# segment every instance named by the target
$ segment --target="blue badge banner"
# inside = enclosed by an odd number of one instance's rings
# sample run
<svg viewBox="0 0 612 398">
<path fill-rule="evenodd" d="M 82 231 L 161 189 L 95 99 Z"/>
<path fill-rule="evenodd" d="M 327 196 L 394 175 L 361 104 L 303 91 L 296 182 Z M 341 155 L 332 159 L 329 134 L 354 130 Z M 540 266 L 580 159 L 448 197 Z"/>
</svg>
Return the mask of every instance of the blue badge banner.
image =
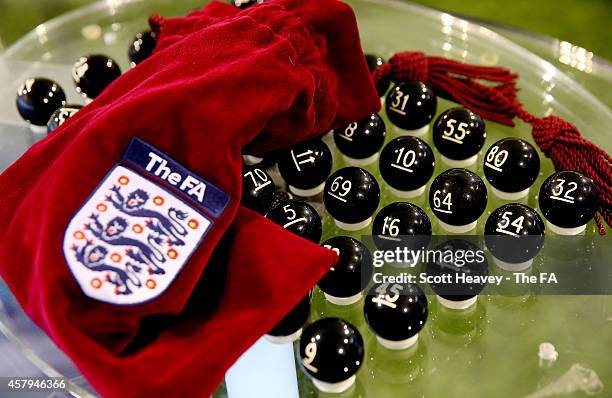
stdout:
<svg viewBox="0 0 612 398">
<path fill-rule="evenodd" d="M 219 217 L 229 202 L 229 196 L 207 180 L 193 173 L 162 152 L 135 136 L 131 141 L 124 153 L 122 159 L 145 174 L 154 178 L 160 180 L 180 193 L 186 198 L 200 206 L 215 217 Z"/>
</svg>

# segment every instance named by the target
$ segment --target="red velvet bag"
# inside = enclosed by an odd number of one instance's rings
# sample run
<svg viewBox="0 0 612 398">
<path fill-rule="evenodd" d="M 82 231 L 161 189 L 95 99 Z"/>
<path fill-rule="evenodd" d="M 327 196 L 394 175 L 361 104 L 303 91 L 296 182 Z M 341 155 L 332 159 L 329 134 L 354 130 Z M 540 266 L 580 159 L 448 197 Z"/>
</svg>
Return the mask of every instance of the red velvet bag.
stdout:
<svg viewBox="0 0 612 398">
<path fill-rule="evenodd" d="M 185 18 L 199 21 L 179 37 L 170 31 L 172 23 L 157 18 L 160 46 L 153 56 L 114 82 L 97 99 L 32 148 L 0 176 L 0 273 L 30 317 L 69 355 L 93 386 L 104 396 L 210 396 L 221 381 L 226 369 L 258 338 L 268 331 L 296 304 L 336 260 L 335 254 L 284 230 L 254 212 L 240 206 L 241 182 L 241 151 L 247 144 L 256 154 L 311 137 L 376 111 L 380 104 L 361 51 L 354 15 L 348 6 L 334 0 L 312 0 L 308 2 L 273 1 L 240 12 L 215 3 Z"/>
</svg>

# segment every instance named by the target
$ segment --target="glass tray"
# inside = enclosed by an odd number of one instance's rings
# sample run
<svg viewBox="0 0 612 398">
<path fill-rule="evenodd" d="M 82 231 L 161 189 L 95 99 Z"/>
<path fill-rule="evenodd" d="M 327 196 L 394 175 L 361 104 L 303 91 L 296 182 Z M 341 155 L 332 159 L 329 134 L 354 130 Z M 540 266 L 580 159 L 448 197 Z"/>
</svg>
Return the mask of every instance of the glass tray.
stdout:
<svg viewBox="0 0 612 398">
<path fill-rule="evenodd" d="M 350 396 L 371 397 L 464 397 L 469 396 L 524 397 L 560 377 L 574 364 L 580 363 L 595 371 L 606 386 L 612 382 L 612 362 L 609 358 L 609 346 L 612 341 L 612 298 L 600 296 L 540 296 L 524 301 L 484 296 L 471 315 L 455 319 L 432 302 L 430 318 L 422 334 L 418 354 L 411 358 L 389 355 L 378 348 L 363 320 L 361 303 L 345 308 L 339 308 L 325 302 L 320 291 L 314 290 L 312 319 L 333 315 L 345 318 L 355 324 L 365 336 L 367 360 L 358 375 L 357 384 Z M 481 65 L 501 65 L 520 73 L 520 98 L 531 112 L 540 115 L 555 113 L 574 123 L 587 137 L 610 152 L 612 115 L 609 109 L 574 80 L 547 62 L 508 40 L 479 25 L 436 11 L 404 3 L 384 0 L 350 0 L 358 18 L 364 50 L 387 57 L 397 51 L 413 49 Z M 98 52 L 110 55 L 118 61 L 124 71 L 128 69 L 127 46 L 134 33 L 147 28 L 146 17 L 154 11 L 166 16 L 181 15 L 200 6 L 202 1 L 167 2 L 162 0 L 106 0 L 74 11 L 40 26 L 5 51 L 0 57 L 0 170 L 4 170 L 36 140 L 19 117 L 14 104 L 16 88 L 29 76 L 46 76 L 58 81 L 66 91 L 70 102 L 82 102 L 74 91 L 70 73 L 71 65 L 80 55 Z M 30 362 L 15 362 L 14 375 L 63 375 L 71 380 L 70 395 L 87 396 L 95 393 L 71 362 L 23 313 L 4 284 L 0 282 L 0 332 L 11 346 L 24 354 Z M 485 149 L 502 136 L 518 136 L 531 141 L 529 126 L 519 123 L 515 129 L 489 123 Z M 543 370 L 538 367 L 537 348 L 542 341 L 553 341 L 561 356 L 552 368 Z M 311 397 L 319 395 L 307 378 L 298 370 L 301 395 Z M 542 157 L 542 174 L 535 187 L 552 171 L 551 163 Z M 337 233 L 329 217 L 325 217 L 324 239 Z M 500 203 L 491 199 L 481 222 Z M 440 101 L 439 112 L 451 106 L 448 102 Z M 342 159 L 336 155 L 335 168 L 342 167 Z M 533 192 L 528 201 L 531 206 L 537 207 Z M 386 194 L 381 207 L 394 199 Z M 583 391 L 579 391 L 564 396 L 583 396 Z M 586 336 L 586 331 L 597 331 L 595 336 Z M 216 395 L 225 396 L 223 386 Z M 594 233 L 592 222 L 588 233 Z"/>
</svg>

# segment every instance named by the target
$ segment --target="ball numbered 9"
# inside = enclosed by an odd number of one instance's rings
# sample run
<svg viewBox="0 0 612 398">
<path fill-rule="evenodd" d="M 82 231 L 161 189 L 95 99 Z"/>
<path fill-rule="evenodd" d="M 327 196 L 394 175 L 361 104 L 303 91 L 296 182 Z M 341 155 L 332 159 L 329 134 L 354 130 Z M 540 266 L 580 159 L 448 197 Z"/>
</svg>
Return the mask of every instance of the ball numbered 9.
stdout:
<svg viewBox="0 0 612 398">
<path fill-rule="evenodd" d="M 326 209 L 334 219 L 338 227 L 346 230 L 353 231 L 361 229 L 366 227 L 370 224 L 372 216 L 378 206 L 380 199 L 380 189 L 375 177 L 365 170 L 358 167 L 347 167 L 339 170 L 332 174 L 326 181 L 323 198 Z"/>
<path fill-rule="evenodd" d="M 429 193 L 429 201 L 432 211 L 439 220 L 442 227 L 446 230 L 453 233 L 464 233 L 469 231 L 476 227 L 477 220 L 481 216 L 485 209 L 487 204 L 487 190 L 485 185 L 479 176 L 472 172 L 465 169 L 459 169 L 455 168 L 444 172 L 434 179 L 431 185 Z"/>
<path fill-rule="evenodd" d="M 498 141 L 491 146 L 485 154 L 483 170 L 486 178 L 492 186 L 494 195 L 502 199 L 509 200 L 518 200 L 528 195 L 529 189 L 533 184 L 537 178 L 540 170 L 540 161 L 539 156 L 535 148 L 525 140 L 514 138 L 505 138 Z"/>
<path fill-rule="evenodd" d="M 363 339 L 357 328 L 345 321 L 338 318 L 324 318 L 314 322 L 305 328 L 300 339 L 299 350 L 300 361 L 305 371 L 312 379 L 316 387 L 323 392 L 338 393 L 345 391 L 353 385 L 355 380 L 355 375 L 363 363 L 364 355 L 364 344 Z"/>
<path fill-rule="evenodd" d="M 396 128 L 397 134 L 408 135 L 421 135 L 427 133 L 429 124 L 435 115 L 437 104 L 437 98 L 433 91 L 423 83 L 419 81 L 404 81 L 395 85 L 388 93 L 385 102 L 386 112 L 389 119 Z"/>
<path fill-rule="evenodd" d="M 557 234 L 570 235 L 579 234 L 584 231 L 588 222 L 593 216 L 599 204 L 597 188 L 591 179 L 576 171 L 562 171 L 549 176 L 542 185 L 539 192 L 539 206 L 551 230 Z"/>
<path fill-rule="evenodd" d="M 385 138 L 386 130 L 384 122 L 378 114 L 373 114 L 357 122 L 354 122 L 342 128 L 335 129 L 333 135 L 335 143 L 338 149 L 343 155 L 348 163 L 354 165 L 365 165 L 373 163 L 378 158 L 378 151 L 382 148 Z"/>
<path fill-rule="evenodd" d="M 319 243 L 322 233 L 322 225 L 320 217 L 314 208 L 304 201 L 294 199 L 290 199 L 271 209 L 265 216 L 272 221 L 297 235 L 316 243 Z"/>
<path fill-rule="evenodd" d="M 289 190 L 295 195 L 303 197 L 309 197 L 319 194 L 323 189 L 325 181 L 332 169 L 332 155 L 327 145 L 319 139 L 315 139 L 298 143 L 278 153 L 278 166 L 280 174 L 285 180 L 289 186 Z"/>
<path fill-rule="evenodd" d="M 408 136 L 396 138 L 389 142 L 383 149 L 380 156 L 379 167 L 381 176 L 388 186 L 388 188 L 394 195 L 404 198 L 412 198 L 423 194 L 427 183 L 433 175 L 435 164 L 434 154 L 431 148 L 420 138 Z"/>
<path fill-rule="evenodd" d="M 484 121 L 476 114 L 470 110 L 464 107 L 456 107 L 448 110 L 439 115 L 434 123 L 433 130 L 433 140 L 434 144 L 442 156 L 443 162 L 454 167 L 468 167 L 476 162 L 478 153 L 483 146 L 486 138 L 486 130 Z"/>
</svg>

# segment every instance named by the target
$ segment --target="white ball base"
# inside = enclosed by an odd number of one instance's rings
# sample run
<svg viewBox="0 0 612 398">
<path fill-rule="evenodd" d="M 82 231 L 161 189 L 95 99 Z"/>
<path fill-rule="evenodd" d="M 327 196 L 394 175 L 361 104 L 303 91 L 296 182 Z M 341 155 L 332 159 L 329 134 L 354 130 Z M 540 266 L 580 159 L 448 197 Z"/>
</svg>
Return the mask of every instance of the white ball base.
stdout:
<svg viewBox="0 0 612 398">
<path fill-rule="evenodd" d="M 499 199 L 512 201 L 515 200 L 519 200 L 524 198 L 527 197 L 530 191 L 530 188 L 517 192 L 507 192 L 501 191 L 491 186 L 491 189 L 495 197 L 499 198 Z"/>
<path fill-rule="evenodd" d="M 547 220 L 546 219 L 546 224 L 548 229 L 549 229 L 553 232 L 558 235 L 579 235 L 584 233 L 586 229 L 586 224 L 584 225 L 572 228 L 567 228 L 558 226 L 554 224 Z"/>
<path fill-rule="evenodd" d="M 316 187 L 309 189 L 300 189 L 295 187 L 289 184 L 289 188 L 290 192 L 297 196 L 306 198 L 315 196 L 319 194 L 324 190 L 325 184 L 324 182 Z"/>
<path fill-rule="evenodd" d="M 253 165 L 261 163 L 263 160 L 263 158 L 252 155 L 243 155 L 243 159 L 246 165 Z"/>
<path fill-rule="evenodd" d="M 345 162 L 350 165 L 353 166 L 367 166 L 374 163 L 378 160 L 379 156 L 378 152 L 366 158 L 360 159 L 352 158 L 347 156 L 343 154 L 342 156 Z"/>
<path fill-rule="evenodd" d="M 29 128 L 32 133 L 36 135 L 43 135 L 47 134 L 47 126 L 40 126 L 32 124 L 29 124 Z"/>
<path fill-rule="evenodd" d="M 448 224 L 440 220 L 438 220 L 441 227 L 446 231 L 452 233 L 459 234 L 468 232 L 474 229 L 477 225 L 477 221 L 464 225 L 458 226 Z"/>
<path fill-rule="evenodd" d="M 505 262 L 499 259 L 494 256 L 492 256 L 493 261 L 500 269 L 511 272 L 519 272 L 524 271 L 528 269 L 532 266 L 533 259 L 524 262 L 518 263 L 511 263 Z"/>
<path fill-rule="evenodd" d="M 403 191 L 395 189 L 389 186 L 387 187 L 392 194 L 398 197 L 403 198 L 413 198 L 418 197 L 424 194 L 426 189 L 426 185 L 423 186 L 414 190 L 407 191 Z"/>
<path fill-rule="evenodd" d="M 458 168 L 462 168 L 469 167 L 475 164 L 478 158 L 478 154 L 477 154 L 466 159 L 460 160 L 456 160 L 448 158 L 442 155 L 440 155 L 441 158 L 443 163 L 451 167 Z"/>
<path fill-rule="evenodd" d="M 286 344 L 291 343 L 298 340 L 300 337 L 302 332 L 302 328 L 300 328 L 300 329 L 290 335 L 286 336 L 273 336 L 268 334 L 264 335 L 264 338 L 271 343 L 276 344 Z"/>
<path fill-rule="evenodd" d="M 476 304 L 478 296 L 475 296 L 469 299 L 460 301 L 455 301 L 449 300 L 437 295 L 437 299 L 440 304 L 447 308 L 455 310 L 464 310 L 469 308 Z"/>
<path fill-rule="evenodd" d="M 395 133 L 401 136 L 411 136 L 420 137 L 428 133 L 429 129 L 429 124 L 426 125 L 420 128 L 413 130 L 411 130 L 403 129 L 394 125 Z"/>
<path fill-rule="evenodd" d="M 343 381 L 335 383 L 330 383 L 322 381 L 312 378 L 313 384 L 321 391 L 327 393 L 341 393 L 349 389 L 355 382 L 356 376 L 354 375 L 349 378 Z"/>
<path fill-rule="evenodd" d="M 360 293 L 357 294 L 349 297 L 338 297 L 330 295 L 326 293 L 324 293 L 326 300 L 333 304 L 341 306 L 344 306 L 353 304 L 357 302 L 361 299 L 362 295 L 361 291 Z"/>
<path fill-rule="evenodd" d="M 84 101 L 86 105 L 91 103 L 91 101 L 92 103 L 94 99 L 88 97 L 84 97 Z"/>
<path fill-rule="evenodd" d="M 365 220 L 357 223 L 345 223 L 338 220 L 334 219 L 336 225 L 341 229 L 348 231 L 357 231 L 367 227 L 371 223 L 372 219 L 372 217 L 370 217 Z"/>
<path fill-rule="evenodd" d="M 379 336 L 376 337 L 379 343 L 384 347 L 390 350 L 404 350 L 409 348 L 413 346 L 418 343 L 418 334 L 404 340 L 396 341 L 385 339 Z"/>
</svg>

